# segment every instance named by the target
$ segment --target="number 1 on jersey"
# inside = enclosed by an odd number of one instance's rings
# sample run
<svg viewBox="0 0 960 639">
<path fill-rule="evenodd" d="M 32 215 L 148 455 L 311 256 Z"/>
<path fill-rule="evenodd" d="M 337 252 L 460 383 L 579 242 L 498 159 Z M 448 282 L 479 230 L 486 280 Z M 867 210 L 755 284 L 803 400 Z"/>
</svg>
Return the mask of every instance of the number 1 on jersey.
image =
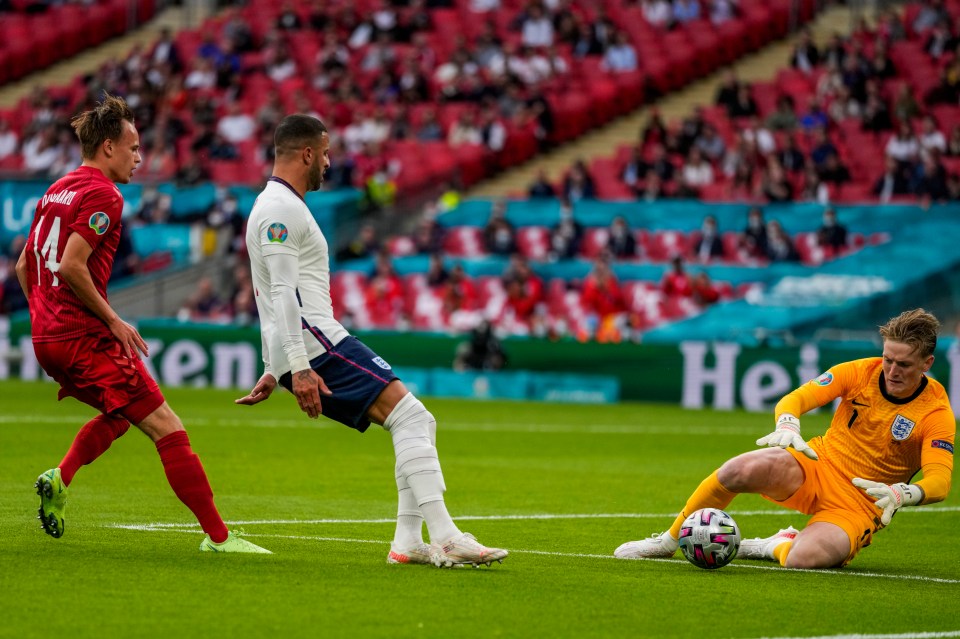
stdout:
<svg viewBox="0 0 960 639">
<path fill-rule="evenodd" d="M 38 274 L 38 286 L 42 283 L 40 276 L 41 258 L 43 258 L 43 263 L 51 272 L 53 277 L 52 284 L 55 287 L 59 285 L 58 273 L 60 266 L 58 260 L 58 244 L 60 233 L 60 227 L 61 221 L 60 217 L 55 216 L 48 232 L 42 248 L 40 248 L 40 240 L 39 236 L 45 220 L 45 216 L 41 216 L 34 235 L 34 252 L 37 260 Z"/>
</svg>

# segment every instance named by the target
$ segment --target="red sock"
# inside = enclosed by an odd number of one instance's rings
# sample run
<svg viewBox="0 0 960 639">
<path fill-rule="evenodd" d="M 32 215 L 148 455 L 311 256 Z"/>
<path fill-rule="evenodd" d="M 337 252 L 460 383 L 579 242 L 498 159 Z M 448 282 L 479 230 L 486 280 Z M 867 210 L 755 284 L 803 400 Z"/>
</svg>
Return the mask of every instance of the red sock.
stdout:
<svg viewBox="0 0 960 639">
<path fill-rule="evenodd" d="M 83 426 L 76 436 L 69 450 L 59 465 L 63 482 L 67 485 L 71 483 L 74 476 L 80 467 L 91 463 L 106 451 L 116 439 L 126 433 L 130 425 L 126 419 L 115 415 L 100 414 Z"/>
<path fill-rule="evenodd" d="M 202 465 L 198 457 L 192 450 L 187 433 L 183 431 L 176 431 L 156 442 L 156 447 L 159 454 L 169 483 L 177 496 L 193 513 L 203 529 L 216 544 L 227 540 L 228 531 L 217 510 L 213 500 L 213 493 Z"/>
</svg>

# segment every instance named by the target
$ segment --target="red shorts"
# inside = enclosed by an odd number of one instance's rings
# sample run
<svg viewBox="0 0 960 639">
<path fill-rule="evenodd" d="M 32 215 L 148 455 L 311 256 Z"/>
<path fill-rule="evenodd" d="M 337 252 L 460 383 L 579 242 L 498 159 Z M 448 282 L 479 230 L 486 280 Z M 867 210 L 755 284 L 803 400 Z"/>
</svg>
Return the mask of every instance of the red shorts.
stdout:
<svg viewBox="0 0 960 639">
<path fill-rule="evenodd" d="M 49 375 L 60 384 L 59 399 L 71 396 L 107 414 L 118 414 L 137 425 L 164 403 L 163 395 L 139 358 L 132 359 L 122 352 L 121 345 L 112 334 L 96 334 L 79 337 L 68 341 L 34 343 L 34 349 L 38 362 Z"/>
</svg>

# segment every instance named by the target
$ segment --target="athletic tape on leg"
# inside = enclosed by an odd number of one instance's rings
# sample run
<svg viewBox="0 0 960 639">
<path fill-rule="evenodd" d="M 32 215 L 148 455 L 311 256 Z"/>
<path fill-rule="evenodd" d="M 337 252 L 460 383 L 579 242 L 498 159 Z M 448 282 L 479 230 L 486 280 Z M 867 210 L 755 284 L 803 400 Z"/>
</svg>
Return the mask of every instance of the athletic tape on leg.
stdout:
<svg viewBox="0 0 960 639">
<path fill-rule="evenodd" d="M 412 490 L 418 505 L 442 500 L 445 487 L 436 447 L 431 443 L 430 429 L 432 424 L 435 430 L 435 419 L 418 399 L 409 393 L 401 399 L 385 421 L 384 426 L 391 434 L 397 460 L 397 472 Z M 398 490 L 402 484 L 398 479 Z"/>
</svg>

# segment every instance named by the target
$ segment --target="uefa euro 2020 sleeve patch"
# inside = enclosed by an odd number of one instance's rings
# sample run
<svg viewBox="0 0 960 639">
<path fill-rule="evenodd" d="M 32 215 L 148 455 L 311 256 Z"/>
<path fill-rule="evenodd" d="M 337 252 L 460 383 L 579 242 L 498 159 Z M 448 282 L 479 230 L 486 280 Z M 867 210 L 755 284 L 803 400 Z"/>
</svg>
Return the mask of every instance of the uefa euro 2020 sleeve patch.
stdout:
<svg viewBox="0 0 960 639">
<path fill-rule="evenodd" d="M 108 229 L 110 225 L 110 217 L 104 212 L 96 212 L 89 217 L 88 225 L 98 236 L 104 234 Z"/>
<path fill-rule="evenodd" d="M 832 383 L 834 378 L 832 373 L 826 372 L 815 379 L 816 383 L 820 386 L 826 386 Z"/>
<path fill-rule="evenodd" d="M 288 237 L 288 232 L 286 226 L 278 222 L 270 224 L 267 230 L 267 238 L 270 243 L 284 243 Z"/>
</svg>

